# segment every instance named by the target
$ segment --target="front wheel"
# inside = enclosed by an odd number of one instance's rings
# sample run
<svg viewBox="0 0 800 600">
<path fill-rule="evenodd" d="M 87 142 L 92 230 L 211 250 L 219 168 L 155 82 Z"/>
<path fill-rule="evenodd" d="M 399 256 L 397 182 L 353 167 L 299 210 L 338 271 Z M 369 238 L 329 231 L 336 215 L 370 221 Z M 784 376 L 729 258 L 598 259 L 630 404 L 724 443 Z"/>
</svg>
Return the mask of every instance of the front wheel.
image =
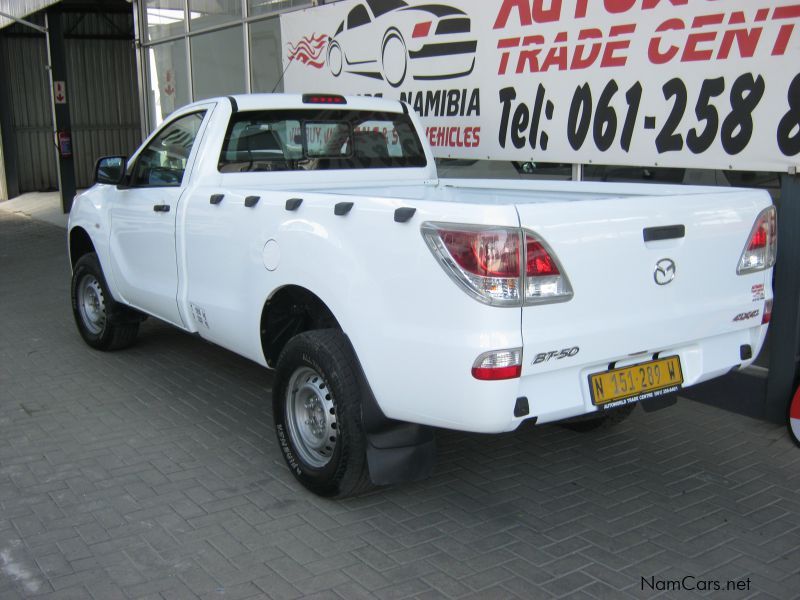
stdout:
<svg viewBox="0 0 800 600">
<path fill-rule="evenodd" d="M 361 389 L 356 359 L 349 341 L 343 333 L 336 329 L 310 331 L 297 335 L 289 341 L 279 357 L 273 389 L 273 413 L 277 438 L 284 458 L 291 472 L 304 487 L 321 496 L 342 497 L 359 494 L 371 488 L 366 457 L 366 440 L 361 421 Z"/>
<path fill-rule="evenodd" d="M 116 303 L 110 293 L 96 253 L 90 253 L 80 257 L 73 270 L 71 286 L 71 299 L 74 318 L 78 329 L 85 342 L 93 348 L 101 350 L 113 350 L 125 348 L 134 342 L 139 330 L 139 319 L 134 313 Z"/>
</svg>

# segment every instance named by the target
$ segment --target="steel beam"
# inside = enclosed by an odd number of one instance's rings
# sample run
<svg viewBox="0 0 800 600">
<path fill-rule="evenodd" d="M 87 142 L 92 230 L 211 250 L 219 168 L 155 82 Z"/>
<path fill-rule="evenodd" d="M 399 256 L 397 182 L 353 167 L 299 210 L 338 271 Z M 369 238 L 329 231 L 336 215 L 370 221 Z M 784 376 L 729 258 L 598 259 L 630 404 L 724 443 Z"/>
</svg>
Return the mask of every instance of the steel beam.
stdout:
<svg viewBox="0 0 800 600">
<path fill-rule="evenodd" d="M 71 128 L 69 106 L 69 95 L 70 91 L 67 79 L 67 75 L 62 12 L 59 9 L 50 7 L 45 14 L 45 20 L 47 31 L 47 48 L 48 52 L 53 123 L 53 138 L 55 146 L 59 188 L 63 213 L 69 213 L 76 191 L 76 181 L 73 155 L 75 147 L 70 147 L 70 155 L 66 156 L 59 149 L 59 132 L 65 133 L 71 136 Z M 57 100 L 55 84 L 58 80 L 64 82 L 66 99 L 62 102 Z"/>
</svg>

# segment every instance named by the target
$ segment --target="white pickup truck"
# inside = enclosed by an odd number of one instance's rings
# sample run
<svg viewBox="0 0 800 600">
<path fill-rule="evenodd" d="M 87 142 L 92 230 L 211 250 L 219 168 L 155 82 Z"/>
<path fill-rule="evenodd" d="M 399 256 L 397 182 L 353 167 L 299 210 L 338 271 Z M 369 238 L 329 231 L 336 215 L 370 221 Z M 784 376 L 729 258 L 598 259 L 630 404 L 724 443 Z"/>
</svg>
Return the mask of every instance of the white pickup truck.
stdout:
<svg viewBox="0 0 800 600">
<path fill-rule="evenodd" d="M 275 428 L 286 463 L 300 482 L 315 493 L 331 496 L 355 495 L 373 485 L 413 480 L 429 475 L 434 461 L 434 427 L 488 433 L 514 430 L 524 421 L 565 422 L 580 430 L 620 421 L 638 403 L 651 410 L 669 402 L 678 390 L 750 364 L 762 346 L 773 304 L 771 282 L 776 250 L 776 212 L 767 194 L 753 190 L 629 184 L 439 179 L 420 122 L 405 104 L 382 99 L 320 95 L 244 95 L 202 101 L 177 110 L 130 158 L 108 157 L 97 162 L 96 185 L 76 198 L 69 220 L 68 243 L 72 268 L 71 300 L 78 329 L 89 346 L 107 351 L 133 343 L 141 321 L 149 314 L 277 371 L 271 396 Z"/>
</svg>

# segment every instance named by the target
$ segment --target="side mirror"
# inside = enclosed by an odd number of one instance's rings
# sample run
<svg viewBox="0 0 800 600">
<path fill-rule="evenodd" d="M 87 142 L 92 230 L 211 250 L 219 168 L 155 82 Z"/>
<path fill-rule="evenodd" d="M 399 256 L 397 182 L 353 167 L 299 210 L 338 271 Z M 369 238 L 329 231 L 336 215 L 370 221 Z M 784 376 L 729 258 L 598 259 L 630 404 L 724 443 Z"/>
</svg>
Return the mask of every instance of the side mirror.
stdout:
<svg viewBox="0 0 800 600">
<path fill-rule="evenodd" d="M 94 179 L 96 183 L 102 184 L 117 185 L 122 182 L 125 173 L 127 158 L 122 156 L 101 157 L 96 163 Z"/>
</svg>

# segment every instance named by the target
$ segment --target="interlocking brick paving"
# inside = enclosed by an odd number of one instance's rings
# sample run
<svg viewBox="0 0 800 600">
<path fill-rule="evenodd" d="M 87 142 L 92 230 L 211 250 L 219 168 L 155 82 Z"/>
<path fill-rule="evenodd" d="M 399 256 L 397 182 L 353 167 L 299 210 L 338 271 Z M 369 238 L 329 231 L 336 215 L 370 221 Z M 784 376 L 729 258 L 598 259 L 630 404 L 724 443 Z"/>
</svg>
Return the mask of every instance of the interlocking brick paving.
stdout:
<svg viewBox="0 0 800 600">
<path fill-rule="evenodd" d="M 440 432 L 438 469 L 430 480 L 343 501 L 319 500 L 297 485 L 282 462 L 271 427 L 270 372 L 235 355 L 151 319 L 144 323 L 137 346 L 118 353 L 100 353 L 86 347 L 75 330 L 68 301 L 68 272 L 63 229 L 0 212 L 0 598 L 208 598 L 612 598 L 691 597 L 699 593 L 642 590 L 642 576 L 663 583 L 690 575 L 700 580 L 751 580 L 750 591 L 710 594 L 722 598 L 798 598 L 800 592 L 800 451 L 787 440 L 785 429 L 687 401 L 652 415 L 640 410 L 613 432 L 578 434 L 552 425 L 496 436 Z"/>
</svg>

